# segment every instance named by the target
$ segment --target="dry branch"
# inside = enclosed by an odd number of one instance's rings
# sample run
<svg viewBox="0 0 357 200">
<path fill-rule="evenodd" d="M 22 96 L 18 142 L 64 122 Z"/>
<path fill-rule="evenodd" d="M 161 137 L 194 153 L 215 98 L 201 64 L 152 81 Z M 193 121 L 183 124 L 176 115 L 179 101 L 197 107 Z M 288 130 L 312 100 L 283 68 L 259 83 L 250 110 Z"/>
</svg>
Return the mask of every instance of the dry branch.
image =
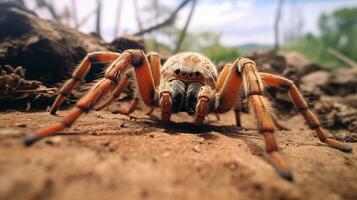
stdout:
<svg viewBox="0 0 357 200">
<path fill-rule="evenodd" d="M 279 25 L 281 18 L 282 8 L 284 1 L 285 0 L 279 0 L 276 12 L 276 15 L 274 25 L 274 32 L 275 40 L 274 51 L 278 51 L 279 49 Z"/>
<path fill-rule="evenodd" d="M 137 0 L 133 0 L 134 7 L 135 17 L 138 25 L 139 31 L 142 31 L 143 29 L 142 21 L 141 20 L 139 7 L 138 2 Z"/>
<path fill-rule="evenodd" d="M 332 48 L 328 48 L 327 50 L 330 54 L 334 56 L 341 61 L 351 67 L 356 68 L 357 68 L 357 63 L 348 57 L 337 51 L 336 49 Z"/>
<path fill-rule="evenodd" d="M 142 35 L 153 31 L 173 24 L 179 11 L 186 5 L 191 1 L 189 0 L 185 0 L 181 2 L 181 3 L 173 12 L 167 19 L 162 22 L 158 24 L 143 30 L 138 32 L 132 35 L 138 36 L 140 36 Z"/>
<path fill-rule="evenodd" d="M 179 39 L 177 43 L 176 48 L 174 52 L 176 53 L 179 52 L 180 49 L 186 35 L 187 29 L 191 21 L 193 13 L 194 13 L 195 8 L 196 4 L 196 0 L 193 0 L 192 3 L 191 9 L 187 19 L 184 27 L 180 35 Z"/>
</svg>

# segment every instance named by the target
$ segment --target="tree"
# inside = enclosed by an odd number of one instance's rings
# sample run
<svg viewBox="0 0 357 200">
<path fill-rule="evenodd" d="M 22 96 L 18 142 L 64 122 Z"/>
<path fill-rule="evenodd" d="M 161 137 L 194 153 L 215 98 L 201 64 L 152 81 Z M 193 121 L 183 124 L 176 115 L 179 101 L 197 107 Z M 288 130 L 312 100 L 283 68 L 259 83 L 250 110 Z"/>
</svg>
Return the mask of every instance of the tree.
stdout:
<svg viewBox="0 0 357 200">
<path fill-rule="evenodd" d="M 356 38 L 357 32 L 357 8 L 345 8 L 336 11 L 329 15 L 321 15 L 319 22 L 319 26 L 321 34 L 321 38 L 322 42 L 326 48 L 326 49 L 331 47 L 334 48 L 345 55 L 357 61 L 357 36 Z"/>
</svg>

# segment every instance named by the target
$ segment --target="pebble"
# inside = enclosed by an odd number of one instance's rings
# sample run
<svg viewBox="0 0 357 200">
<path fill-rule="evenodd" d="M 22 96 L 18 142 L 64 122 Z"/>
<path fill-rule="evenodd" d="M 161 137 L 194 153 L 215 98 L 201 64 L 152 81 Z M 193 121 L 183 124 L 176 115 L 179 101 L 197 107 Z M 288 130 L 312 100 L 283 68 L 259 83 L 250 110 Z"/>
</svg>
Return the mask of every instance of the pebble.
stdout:
<svg viewBox="0 0 357 200">
<path fill-rule="evenodd" d="M 23 128 L 27 127 L 27 124 L 19 124 L 16 126 Z"/>
<path fill-rule="evenodd" d="M 201 151 L 199 145 L 195 145 L 193 148 L 194 151 L 198 153 L 202 152 Z"/>
</svg>

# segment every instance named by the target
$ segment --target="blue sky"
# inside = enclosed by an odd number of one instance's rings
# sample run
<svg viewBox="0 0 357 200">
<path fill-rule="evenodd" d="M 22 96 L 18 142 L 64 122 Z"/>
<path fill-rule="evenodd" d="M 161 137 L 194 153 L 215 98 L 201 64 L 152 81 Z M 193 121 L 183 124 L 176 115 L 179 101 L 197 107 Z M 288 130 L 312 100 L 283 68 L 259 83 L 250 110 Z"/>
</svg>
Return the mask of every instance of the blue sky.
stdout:
<svg viewBox="0 0 357 200">
<path fill-rule="evenodd" d="M 273 23 L 277 4 L 277 0 L 199 0 L 189 30 L 193 32 L 212 31 L 222 34 L 221 43 L 231 46 L 249 43 L 273 44 Z M 281 27 L 281 36 L 280 40 L 283 41 L 285 33 L 290 29 L 297 26 L 303 22 L 299 29 L 303 33 L 310 32 L 318 35 L 318 29 L 317 24 L 319 16 L 323 13 L 331 13 L 335 10 L 344 7 L 357 7 L 357 0 L 285 0 L 282 16 Z M 104 8 L 102 25 L 103 37 L 109 41 L 113 38 L 114 26 L 118 0 L 104 0 Z M 134 14 L 134 10 L 132 0 L 123 0 L 123 10 L 120 25 L 120 33 L 135 33 L 138 29 Z M 82 18 L 95 8 L 95 0 L 77 0 L 79 17 Z M 187 7 L 181 12 L 177 21 L 177 25 L 182 27 L 185 21 L 189 8 Z M 81 30 L 85 32 L 91 32 L 94 28 L 94 16 Z M 176 0 L 160 0 L 160 2 L 170 7 L 175 8 L 180 1 Z M 70 5 L 70 0 L 54 1 L 60 11 L 66 6 Z M 138 0 L 141 8 L 145 7 L 149 1 L 142 1 Z M 33 5 L 35 0 L 26 0 L 30 7 Z M 42 16 L 49 16 L 45 11 L 40 11 Z M 149 18 L 144 12 L 141 18 Z M 145 27 L 151 24 L 144 24 Z"/>
</svg>

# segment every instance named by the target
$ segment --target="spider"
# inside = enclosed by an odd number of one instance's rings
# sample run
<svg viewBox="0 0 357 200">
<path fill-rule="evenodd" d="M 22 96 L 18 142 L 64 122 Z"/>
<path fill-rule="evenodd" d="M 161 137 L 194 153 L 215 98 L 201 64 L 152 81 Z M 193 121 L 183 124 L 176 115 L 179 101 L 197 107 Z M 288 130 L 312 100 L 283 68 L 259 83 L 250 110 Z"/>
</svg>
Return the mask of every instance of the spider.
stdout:
<svg viewBox="0 0 357 200">
<path fill-rule="evenodd" d="M 209 59 L 198 53 L 187 52 L 174 55 L 161 67 L 159 54 L 154 52 L 147 54 L 140 50 L 127 50 L 120 54 L 112 52 L 96 52 L 88 54 L 74 72 L 72 76 L 60 90 L 59 94 L 51 108 L 51 114 L 55 114 L 58 108 L 64 99 L 79 82 L 83 79 L 93 63 L 103 63 L 108 64 L 104 77 L 95 84 L 84 97 L 79 100 L 76 105 L 61 122 L 39 130 L 33 134 L 26 137 L 24 142 L 27 147 L 42 138 L 59 132 L 71 126 L 82 114 L 94 109 L 103 96 L 112 90 L 112 96 L 107 99 L 102 106 L 96 108 L 100 109 L 108 105 L 116 99 L 127 86 L 129 78 L 127 74 L 129 70 L 133 69 L 135 75 L 139 93 L 143 101 L 147 106 L 160 108 L 162 122 L 169 122 L 172 113 L 185 112 L 194 116 L 194 122 L 197 126 L 202 125 L 206 115 L 210 113 L 225 113 L 232 109 L 241 98 L 246 98 L 255 114 L 258 132 L 264 136 L 267 156 L 278 173 L 287 180 L 293 180 L 292 172 L 279 151 L 274 134 L 273 122 L 267 100 L 263 97 L 264 85 L 285 89 L 289 94 L 297 110 L 302 114 L 310 128 L 316 131 L 318 138 L 329 146 L 345 152 L 351 152 L 352 148 L 346 144 L 326 137 L 317 116 L 311 111 L 293 81 L 273 74 L 258 72 L 255 62 L 247 58 L 239 58 L 232 64 L 226 64 L 219 76 L 215 66 Z M 137 104 L 138 98 L 135 98 L 126 113 L 133 112 Z M 239 104 L 235 108 L 237 118 L 239 118 Z M 240 119 L 236 119 L 238 125 L 240 125 Z"/>
</svg>

